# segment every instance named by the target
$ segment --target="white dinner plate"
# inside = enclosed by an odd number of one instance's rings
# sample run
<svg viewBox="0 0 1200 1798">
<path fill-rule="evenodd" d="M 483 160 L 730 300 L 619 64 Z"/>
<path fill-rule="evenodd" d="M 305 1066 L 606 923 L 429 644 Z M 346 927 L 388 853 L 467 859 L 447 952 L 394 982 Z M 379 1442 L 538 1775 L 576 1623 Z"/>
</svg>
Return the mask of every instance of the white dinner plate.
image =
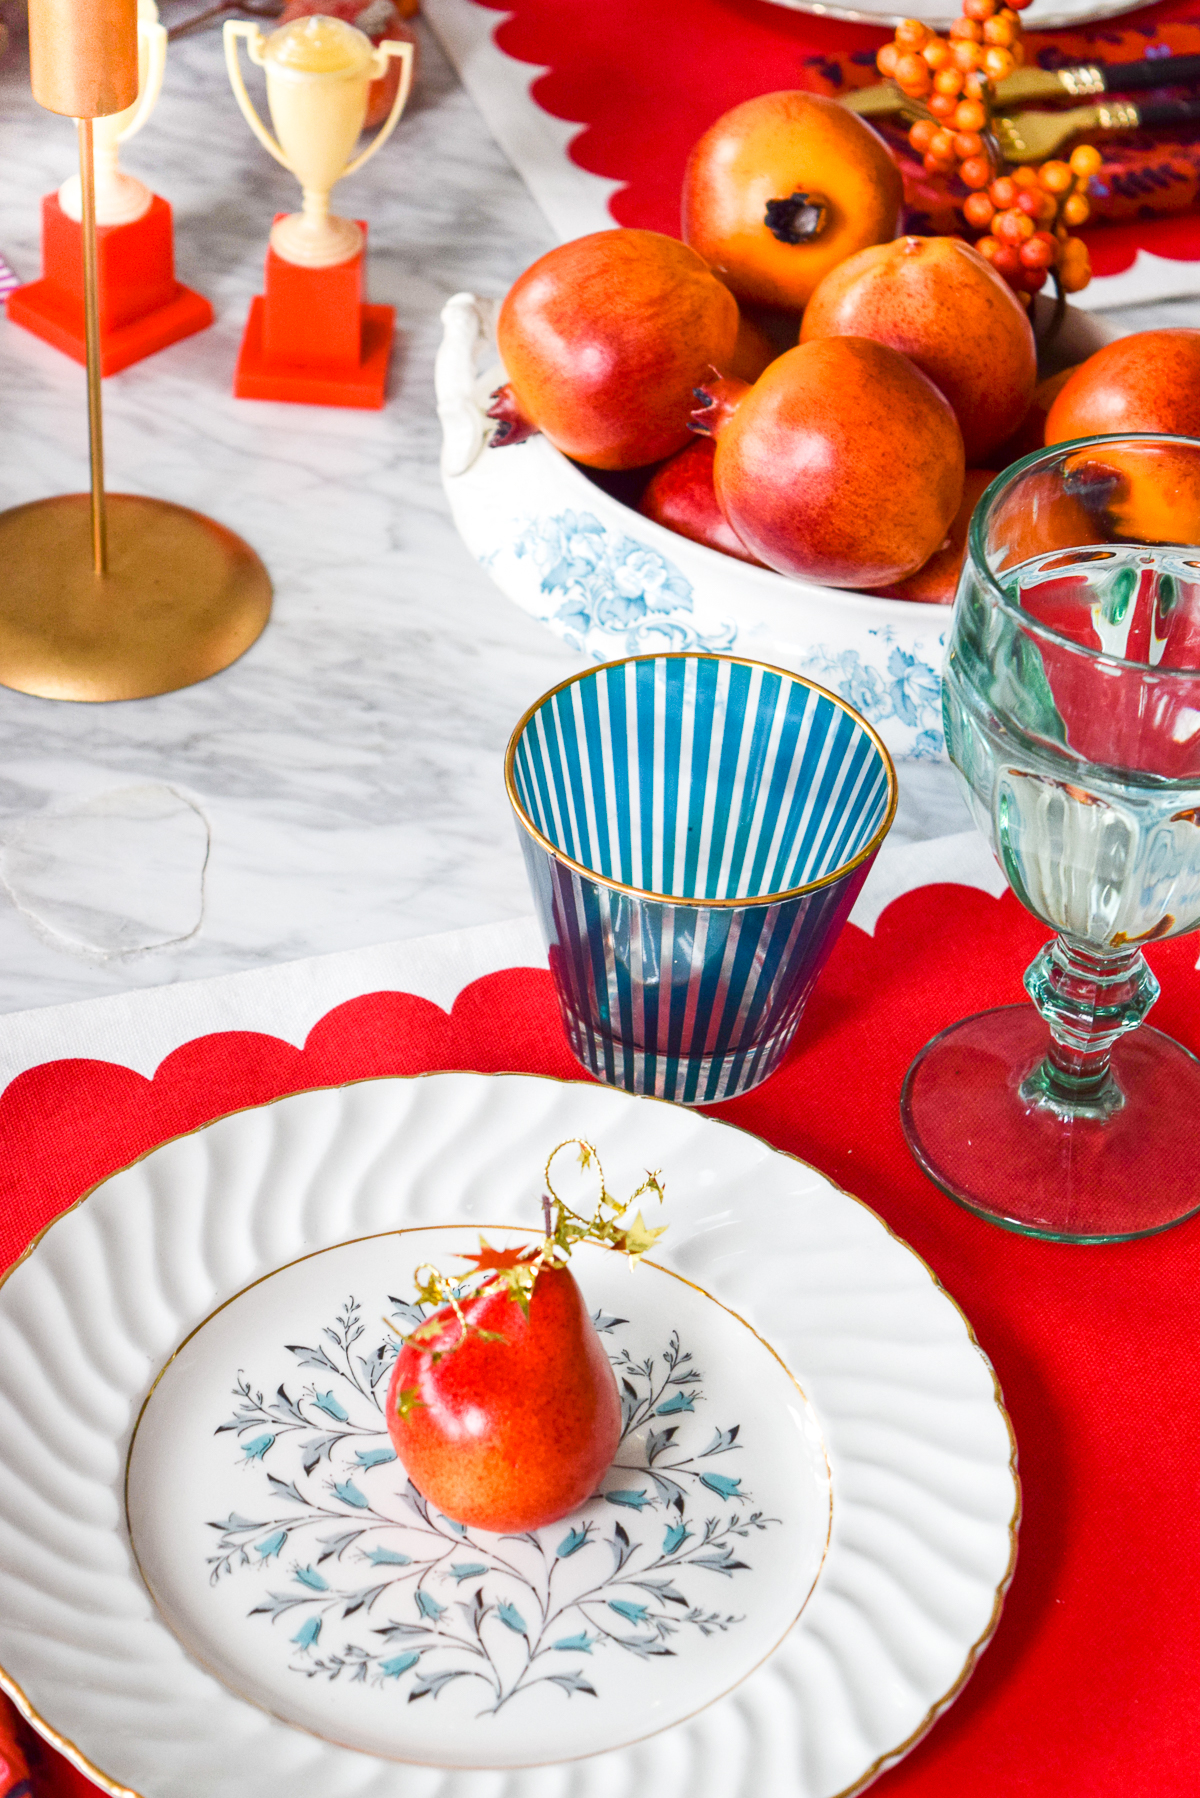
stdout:
<svg viewBox="0 0 1200 1798">
<path fill-rule="evenodd" d="M 944 32 L 961 13 L 961 6 L 954 5 L 953 0 L 917 0 L 905 9 L 897 10 L 893 0 L 859 0 L 856 5 L 826 4 L 821 0 L 772 0 L 776 4 L 806 13 L 851 22 L 892 27 L 906 18 L 916 18 Z M 1128 0 L 1034 0 L 1021 16 L 1024 29 L 1036 31 L 1067 28 L 1139 10 L 1137 6 L 1131 7 Z M 1141 0 L 1141 6 L 1152 4 L 1154 0 Z"/>
<path fill-rule="evenodd" d="M 717 1121 L 603 1088 L 524 1077 L 443 1074 L 307 1093 L 221 1120 L 113 1176 L 50 1228 L 0 1288 L 0 1681 L 32 1721 L 105 1790 L 151 1798 L 644 1798 L 824 1798 L 858 1789 L 912 1746 L 959 1690 L 995 1626 L 1014 1561 L 1019 1502 L 1012 1434 L 992 1372 L 958 1310 L 923 1263 L 867 1209 L 808 1167 Z M 670 1229 L 646 1267 L 596 1249 L 579 1252 L 576 1272 L 622 1384 L 628 1427 L 614 1466 L 587 1507 L 559 1524 L 514 1540 L 456 1526 L 419 1498 L 392 1457 L 380 1410 L 394 1321 L 403 1325 L 413 1266 L 536 1222 L 542 1163 L 558 1142 L 581 1134 L 597 1144 L 614 1194 L 662 1169 Z"/>
</svg>

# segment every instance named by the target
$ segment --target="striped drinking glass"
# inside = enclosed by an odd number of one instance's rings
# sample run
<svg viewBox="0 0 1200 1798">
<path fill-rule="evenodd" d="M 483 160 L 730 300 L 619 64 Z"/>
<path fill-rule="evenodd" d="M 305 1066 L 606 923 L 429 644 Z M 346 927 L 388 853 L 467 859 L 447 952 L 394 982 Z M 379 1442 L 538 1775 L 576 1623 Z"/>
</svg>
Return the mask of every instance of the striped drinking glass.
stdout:
<svg viewBox="0 0 1200 1798">
<path fill-rule="evenodd" d="M 590 669 L 545 694 L 518 723 L 508 746 L 505 776 L 572 1052 L 599 1080 L 690 1105 L 729 1099 L 764 1081 L 780 1062 L 796 1031 L 803 1008 L 895 815 L 896 770 L 875 730 L 843 700 L 793 673 L 733 657 L 684 653 L 629 658 Z"/>
</svg>

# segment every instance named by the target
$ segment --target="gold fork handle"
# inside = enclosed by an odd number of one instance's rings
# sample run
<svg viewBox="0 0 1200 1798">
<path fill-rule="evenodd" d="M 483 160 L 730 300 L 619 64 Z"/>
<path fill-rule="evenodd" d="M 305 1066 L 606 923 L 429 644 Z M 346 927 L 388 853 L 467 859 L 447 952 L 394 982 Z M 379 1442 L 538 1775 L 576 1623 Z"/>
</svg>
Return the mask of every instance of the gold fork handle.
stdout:
<svg viewBox="0 0 1200 1798">
<path fill-rule="evenodd" d="M 1084 108 L 1079 111 L 1095 113 L 1094 123 L 1080 126 L 1081 130 L 1096 129 L 1107 131 L 1135 130 L 1143 121 L 1143 113 L 1134 103 L 1120 99 L 1107 99 L 1090 108 Z"/>
</svg>

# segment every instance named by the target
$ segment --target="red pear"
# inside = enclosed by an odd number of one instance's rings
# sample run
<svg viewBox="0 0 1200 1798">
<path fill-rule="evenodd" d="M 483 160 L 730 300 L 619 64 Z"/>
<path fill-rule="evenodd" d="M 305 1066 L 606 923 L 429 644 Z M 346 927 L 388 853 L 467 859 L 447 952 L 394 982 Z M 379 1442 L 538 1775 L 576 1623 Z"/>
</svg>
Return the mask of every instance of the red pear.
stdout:
<svg viewBox="0 0 1200 1798">
<path fill-rule="evenodd" d="M 450 1520 L 496 1532 L 524 1532 L 558 1520 L 588 1500 L 611 1463 L 621 1436 L 621 1409 L 614 1374 L 574 1277 L 566 1267 L 540 1266 L 526 1309 L 509 1289 L 492 1287 L 462 1304 L 462 1323 L 451 1306 L 437 1312 L 400 1349 L 387 1396 L 387 1420 L 392 1443 L 413 1485 Z M 535 1256 L 532 1251 L 488 1251 L 490 1265 L 514 1266 Z"/>
</svg>

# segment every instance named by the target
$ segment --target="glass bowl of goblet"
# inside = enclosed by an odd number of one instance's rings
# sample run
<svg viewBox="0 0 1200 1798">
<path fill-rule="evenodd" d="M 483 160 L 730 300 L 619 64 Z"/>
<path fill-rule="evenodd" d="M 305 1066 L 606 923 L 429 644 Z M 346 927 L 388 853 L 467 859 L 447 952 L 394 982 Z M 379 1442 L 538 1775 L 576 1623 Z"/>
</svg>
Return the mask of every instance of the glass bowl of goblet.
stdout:
<svg viewBox="0 0 1200 1798">
<path fill-rule="evenodd" d="M 1024 977 L 1032 1004 L 1003 1007 L 965 1019 L 932 1039 L 909 1069 L 900 1102 L 905 1133 L 919 1164 L 946 1193 L 977 1213 L 1013 1230 L 1063 1241 L 1097 1242 L 1148 1234 L 1200 1210 L 1200 1060 L 1144 1021 L 1160 990 L 1143 954 L 1144 945 L 1195 930 L 1200 919 L 1200 440 L 1141 434 L 1065 442 L 1022 460 L 990 486 L 975 512 L 947 650 L 943 704 L 948 748 L 973 814 L 1018 899 L 1057 936 L 1040 951 Z"/>
</svg>

